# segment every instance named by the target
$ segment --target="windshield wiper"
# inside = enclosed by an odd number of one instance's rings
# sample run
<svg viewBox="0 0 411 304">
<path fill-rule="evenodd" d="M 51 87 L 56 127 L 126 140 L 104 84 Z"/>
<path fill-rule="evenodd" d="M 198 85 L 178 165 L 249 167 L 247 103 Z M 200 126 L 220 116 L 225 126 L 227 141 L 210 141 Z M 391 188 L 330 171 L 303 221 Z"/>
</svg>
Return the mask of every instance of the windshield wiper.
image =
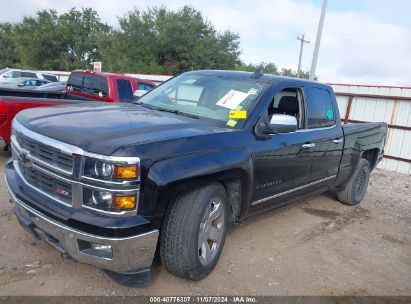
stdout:
<svg viewBox="0 0 411 304">
<path fill-rule="evenodd" d="M 172 113 L 175 114 L 192 118 L 199 119 L 200 117 L 194 114 L 192 114 L 184 112 L 178 111 L 180 110 L 172 109 L 162 108 L 155 106 L 143 103 L 143 102 L 136 101 L 132 104 L 140 105 L 149 109 L 154 110 Z"/>
<path fill-rule="evenodd" d="M 158 107 L 152 105 L 146 104 L 145 103 L 136 101 L 137 102 L 132 102 L 132 104 L 139 105 L 147 108 L 153 110 L 158 110 Z"/>
<path fill-rule="evenodd" d="M 192 118 L 199 119 L 199 115 L 198 117 L 197 115 L 184 112 L 182 112 L 178 110 L 174 109 L 160 108 L 156 108 L 155 110 L 167 112 L 172 113 L 179 115 L 188 117 Z"/>
</svg>

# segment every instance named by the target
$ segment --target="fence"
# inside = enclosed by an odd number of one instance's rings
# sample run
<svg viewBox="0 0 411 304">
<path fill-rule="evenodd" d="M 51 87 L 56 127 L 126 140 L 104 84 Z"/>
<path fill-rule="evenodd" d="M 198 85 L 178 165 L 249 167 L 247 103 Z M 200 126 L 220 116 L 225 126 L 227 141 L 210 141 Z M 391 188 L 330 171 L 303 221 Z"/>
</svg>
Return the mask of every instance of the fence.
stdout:
<svg viewBox="0 0 411 304">
<path fill-rule="evenodd" d="M 343 123 L 385 121 L 389 126 L 383 161 L 379 164 L 379 168 L 411 175 L 411 87 L 378 86 L 364 85 L 340 84 L 331 84 L 336 94 L 338 106 Z M 134 74 L 124 74 L 126 75 L 153 81 L 153 82 L 160 83 L 170 78 L 170 76 L 162 75 Z M 47 71 L 56 74 L 62 82 L 66 80 L 71 72 L 52 71 Z"/>
<path fill-rule="evenodd" d="M 411 175 L 411 87 L 370 86 L 366 85 L 331 84 L 336 94 L 341 118 L 344 123 L 357 122 L 372 122 L 383 121 L 387 123 L 389 127 L 385 149 L 385 153 L 383 161 L 379 164 L 379 168 Z"/>
</svg>

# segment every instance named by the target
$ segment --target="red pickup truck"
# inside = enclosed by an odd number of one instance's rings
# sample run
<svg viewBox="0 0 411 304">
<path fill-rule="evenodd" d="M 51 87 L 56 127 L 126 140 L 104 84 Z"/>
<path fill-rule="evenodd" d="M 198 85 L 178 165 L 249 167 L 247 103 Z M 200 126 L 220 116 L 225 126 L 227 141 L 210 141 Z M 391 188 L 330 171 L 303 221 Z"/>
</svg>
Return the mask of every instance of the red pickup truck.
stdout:
<svg viewBox="0 0 411 304">
<path fill-rule="evenodd" d="M 10 143 L 11 123 L 16 114 L 25 109 L 48 106 L 60 105 L 70 103 L 76 103 L 94 100 L 108 102 L 130 102 L 134 99 L 133 95 L 135 91 L 140 90 L 148 91 L 155 87 L 155 83 L 149 81 L 127 76 L 123 74 L 76 70 L 71 73 L 67 83 L 67 89 L 65 93 L 54 93 L 28 90 L 0 89 L 0 150 L 6 150 Z"/>
<path fill-rule="evenodd" d="M 149 91 L 157 85 L 152 82 L 132 77 L 117 73 L 109 73 L 88 71 L 76 70 L 71 73 L 67 82 L 66 93 L 92 99 L 108 102 L 129 102 L 133 101 L 134 97 L 133 95 L 135 91 L 140 90 Z"/>
</svg>

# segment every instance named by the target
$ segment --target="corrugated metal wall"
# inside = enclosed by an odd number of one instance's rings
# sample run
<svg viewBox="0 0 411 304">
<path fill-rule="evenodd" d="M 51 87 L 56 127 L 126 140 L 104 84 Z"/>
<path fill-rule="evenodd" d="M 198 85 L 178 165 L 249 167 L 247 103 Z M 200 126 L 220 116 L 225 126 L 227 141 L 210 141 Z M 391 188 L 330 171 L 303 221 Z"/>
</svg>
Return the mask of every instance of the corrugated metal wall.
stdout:
<svg viewBox="0 0 411 304">
<path fill-rule="evenodd" d="M 341 119 L 346 122 L 367 121 L 383 121 L 389 124 L 389 128 L 385 150 L 386 156 L 379 165 L 379 168 L 411 175 L 411 87 L 393 87 L 379 86 L 351 85 L 331 84 L 336 93 Z"/>
</svg>

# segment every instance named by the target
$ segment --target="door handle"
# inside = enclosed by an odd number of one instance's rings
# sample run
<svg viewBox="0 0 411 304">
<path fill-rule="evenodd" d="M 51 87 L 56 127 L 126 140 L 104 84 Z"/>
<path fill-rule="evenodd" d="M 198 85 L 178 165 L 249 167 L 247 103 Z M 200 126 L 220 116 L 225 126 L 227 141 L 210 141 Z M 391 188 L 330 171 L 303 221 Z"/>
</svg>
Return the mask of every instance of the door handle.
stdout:
<svg viewBox="0 0 411 304">
<path fill-rule="evenodd" d="M 342 143 L 343 142 L 343 138 L 338 138 L 340 139 L 335 139 L 332 141 L 336 144 Z"/>
<path fill-rule="evenodd" d="M 303 144 L 302 146 L 305 150 L 306 149 L 310 148 L 315 147 L 315 143 L 305 143 L 307 144 Z"/>
</svg>

